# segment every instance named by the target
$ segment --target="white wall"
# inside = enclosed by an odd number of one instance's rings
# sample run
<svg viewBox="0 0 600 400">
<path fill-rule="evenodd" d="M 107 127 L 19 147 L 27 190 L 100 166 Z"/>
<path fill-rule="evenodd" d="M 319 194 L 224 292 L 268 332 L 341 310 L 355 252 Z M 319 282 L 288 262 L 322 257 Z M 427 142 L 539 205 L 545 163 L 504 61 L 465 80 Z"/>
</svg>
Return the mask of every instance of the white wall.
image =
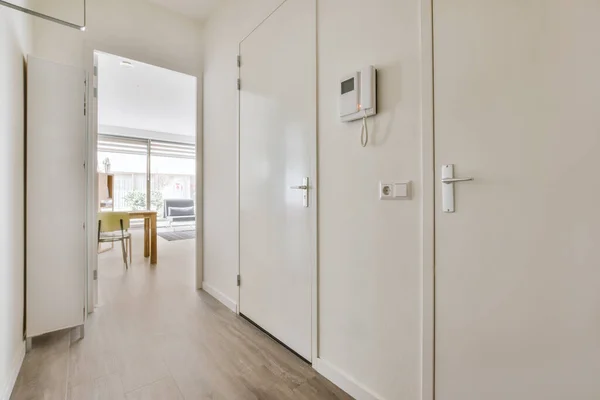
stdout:
<svg viewBox="0 0 600 400">
<path fill-rule="evenodd" d="M 40 19 L 35 19 L 34 30 L 34 52 L 36 56 L 71 65 L 87 66 L 91 50 L 98 50 L 198 77 L 202 70 L 202 28 L 197 22 L 142 0 L 87 0 L 87 30 L 82 32 Z M 54 12 L 61 15 L 65 0 L 31 0 L 51 4 Z"/>
<path fill-rule="evenodd" d="M 81 0 L 58 0 L 46 1 L 28 0 L 29 4 L 29 8 L 35 11 L 78 25 L 83 25 L 84 21 L 84 2 Z"/>
<path fill-rule="evenodd" d="M 359 398 L 402 399 L 420 399 L 421 287 L 421 217 L 420 46 L 419 0 L 371 0 L 366 8 L 364 0 L 319 0 L 318 5 L 318 52 L 319 110 L 318 137 L 319 159 L 319 362 L 322 371 L 338 384 L 357 383 L 345 386 Z M 205 119 L 204 123 L 205 241 L 205 283 L 230 300 L 237 299 L 235 277 L 237 271 L 236 152 L 236 92 L 233 85 L 237 75 L 235 59 L 239 41 L 273 9 L 279 4 L 280 0 L 229 1 L 219 8 L 207 23 L 205 30 Z M 338 115 L 338 79 L 370 63 L 379 68 L 379 115 L 370 121 L 371 144 L 364 150 L 360 145 L 360 123 L 340 123 Z M 384 202 L 378 200 L 378 184 L 380 180 L 413 180 L 414 194 L 412 201 Z"/>
<path fill-rule="evenodd" d="M 0 181 L 2 185 L 0 192 L 0 265 L 0 399 L 8 399 L 24 354 L 23 329 L 24 291 L 24 109 L 25 57 L 30 47 L 31 18 L 19 12 L 0 7 Z"/>
<path fill-rule="evenodd" d="M 35 19 L 33 51 L 36 56 L 62 63 L 84 67 L 90 72 L 92 68 L 92 52 L 96 50 L 124 57 L 197 77 L 197 115 L 198 137 L 201 137 L 202 117 L 202 94 L 203 40 L 202 27 L 198 22 L 143 0 L 87 0 L 87 30 L 82 32 L 39 19 Z M 64 0 L 31 0 L 38 2 L 52 3 L 54 11 L 58 13 L 63 12 Z M 198 233 L 196 258 L 198 263 L 202 261 L 201 232 Z M 197 187 L 202 189 L 202 163 L 198 162 Z M 199 288 L 202 281 L 202 276 L 199 272 L 196 283 Z M 95 262 L 94 252 L 90 252 L 90 264 Z M 90 235 L 89 247 L 93 247 L 93 235 Z M 88 295 L 90 302 L 92 290 L 90 285 Z M 202 151 L 199 140 L 198 155 Z M 201 200 L 202 193 L 200 189 L 198 195 Z"/>
<path fill-rule="evenodd" d="M 385 399 L 416 399 L 419 394 L 420 372 L 420 211 L 421 203 L 420 166 L 420 100 L 419 1 L 371 0 L 367 8 L 361 0 L 319 1 L 319 164 L 320 208 L 319 212 L 320 286 L 320 350 L 322 358 L 343 370 Z M 342 76 L 366 64 L 374 64 L 378 69 L 378 116 L 370 122 L 371 142 L 365 150 L 359 146 L 359 124 L 341 124 L 337 116 L 338 80 Z M 415 180 L 415 196 L 411 201 L 387 202 L 378 200 L 378 184 L 380 180 Z"/>
<path fill-rule="evenodd" d="M 236 57 L 240 40 L 247 34 L 276 7 L 280 4 L 281 0 L 265 0 L 250 2 L 237 0 L 226 2 L 216 10 L 205 26 L 204 105 L 204 192 L 204 288 L 212 293 L 216 290 L 219 298 L 234 309 L 237 301 L 237 287 L 236 280 L 238 260 L 237 243 L 238 232 L 237 205 L 237 92 L 234 85 L 237 75 Z"/>
<path fill-rule="evenodd" d="M 98 60 L 98 121 L 101 133 L 126 134 L 132 129 L 140 131 L 163 133 L 168 135 L 159 135 L 169 140 L 175 141 L 183 135 L 195 142 L 197 109 L 196 102 L 196 77 L 105 53 L 98 53 Z M 122 67 L 122 60 L 131 63 L 132 67 Z M 124 133 L 119 131 L 125 127 Z"/>
</svg>

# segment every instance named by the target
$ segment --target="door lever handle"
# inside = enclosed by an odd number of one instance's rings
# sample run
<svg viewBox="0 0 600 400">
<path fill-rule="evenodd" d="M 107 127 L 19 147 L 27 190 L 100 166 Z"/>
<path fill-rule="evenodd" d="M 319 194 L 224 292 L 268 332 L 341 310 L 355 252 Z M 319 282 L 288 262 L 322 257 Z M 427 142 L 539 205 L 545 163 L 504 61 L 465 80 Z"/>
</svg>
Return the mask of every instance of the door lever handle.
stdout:
<svg viewBox="0 0 600 400">
<path fill-rule="evenodd" d="M 454 183 L 460 182 L 473 181 L 474 177 L 456 178 L 454 176 L 454 164 L 447 164 L 442 166 L 441 174 L 442 190 L 442 200 L 443 212 L 448 213 L 455 213 Z"/>
<path fill-rule="evenodd" d="M 297 190 L 302 190 L 303 192 L 303 204 L 305 208 L 309 207 L 309 198 L 308 193 L 310 188 L 309 185 L 309 179 L 310 178 L 307 177 L 303 178 L 303 184 L 298 186 L 291 186 L 290 189 Z"/>
<path fill-rule="evenodd" d="M 459 182 L 474 181 L 474 178 L 472 177 L 468 177 L 464 178 L 443 178 L 442 177 L 441 182 L 445 184 L 449 184 Z"/>
</svg>

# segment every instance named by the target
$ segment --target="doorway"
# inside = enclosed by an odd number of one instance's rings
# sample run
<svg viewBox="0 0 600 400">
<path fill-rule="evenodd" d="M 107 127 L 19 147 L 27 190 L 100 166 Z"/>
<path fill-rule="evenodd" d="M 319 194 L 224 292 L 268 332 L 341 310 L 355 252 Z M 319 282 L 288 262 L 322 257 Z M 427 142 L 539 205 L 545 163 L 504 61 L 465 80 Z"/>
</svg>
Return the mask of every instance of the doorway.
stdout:
<svg viewBox="0 0 600 400">
<path fill-rule="evenodd" d="M 595 170 L 600 149 L 600 116 L 596 110 L 600 100 L 600 81 L 596 78 L 600 65 L 600 45 L 591 31 L 600 17 L 600 3 L 583 2 L 578 6 L 562 1 L 533 2 L 481 1 L 433 1 L 435 112 L 435 397 L 441 400 L 467 400 L 593 399 L 600 398 L 600 384 L 596 374 L 600 369 L 599 269 L 598 236 L 600 213 L 596 203 L 600 193 Z M 474 181 L 450 181 L 473 177 Z"/>
<path fill-rule="evenodd" d="M 316 12 L 314 3 L 301 0 L 287 0 L 247 37 L 240 43 L 239 140 L 239 207 L 240 239 L 239 312 L 305 360 L 312 361 L 316 344 L 313 337 L 316 326 L 316 71 Z"/>
<path fill-rule="evenodd" d="M 195 77 L 114 55 L 95 51 L 94 56 L 93 127 L 95 132 L 93 153 L 96 191 L 92 212 L 113 213 L 124 213 L 130 221 L 128 232 L 132 237 L 124 247 L 118 242 L 98 245 L 93 285 L 94 304 L 102 303 L 98 282 L 102 279 L 102 267 L 112 271 L 109 275 L 122 274 L 130 264 L 154 267 L 181 262 L 196 264 L 196 240 L 199 227 L 197 177 L 199 161 L 196 153 L 197 81 Z"/>
</svg>

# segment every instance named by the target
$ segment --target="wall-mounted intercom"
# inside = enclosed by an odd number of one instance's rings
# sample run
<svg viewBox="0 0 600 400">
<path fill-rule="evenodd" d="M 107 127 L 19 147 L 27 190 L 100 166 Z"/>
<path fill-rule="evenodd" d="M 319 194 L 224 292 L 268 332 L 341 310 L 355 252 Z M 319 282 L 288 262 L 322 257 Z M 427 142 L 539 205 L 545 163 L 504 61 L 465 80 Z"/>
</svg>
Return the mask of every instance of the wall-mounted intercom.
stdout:
<svg viewBox="0 0 600 400">
<path fill-rule="evenodd" d="M 340 82 L 340 117 L 343 122 L 347 122 L 356 120 L 375 115 L 377 111 L 376 107 L 377 87 L 377 72 L 374 66 L 369 66 L 360 70 L 349 76 L 344 77 Z"/>
</svg>

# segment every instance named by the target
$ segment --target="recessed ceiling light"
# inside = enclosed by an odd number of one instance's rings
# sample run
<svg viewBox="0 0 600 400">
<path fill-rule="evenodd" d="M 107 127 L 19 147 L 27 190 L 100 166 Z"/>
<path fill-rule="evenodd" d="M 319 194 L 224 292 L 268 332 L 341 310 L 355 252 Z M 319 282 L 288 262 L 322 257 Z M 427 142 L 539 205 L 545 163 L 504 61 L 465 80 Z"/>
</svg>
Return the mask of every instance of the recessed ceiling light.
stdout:
<svg viewBox="0 0 600 400">
<path fill-rule="evenodd" d="M 129 68 L 133 68 L 134 66 L 131 62 L 125 61 L 121 61 L 120 64 L 122 67 Z"/>
</svg>

